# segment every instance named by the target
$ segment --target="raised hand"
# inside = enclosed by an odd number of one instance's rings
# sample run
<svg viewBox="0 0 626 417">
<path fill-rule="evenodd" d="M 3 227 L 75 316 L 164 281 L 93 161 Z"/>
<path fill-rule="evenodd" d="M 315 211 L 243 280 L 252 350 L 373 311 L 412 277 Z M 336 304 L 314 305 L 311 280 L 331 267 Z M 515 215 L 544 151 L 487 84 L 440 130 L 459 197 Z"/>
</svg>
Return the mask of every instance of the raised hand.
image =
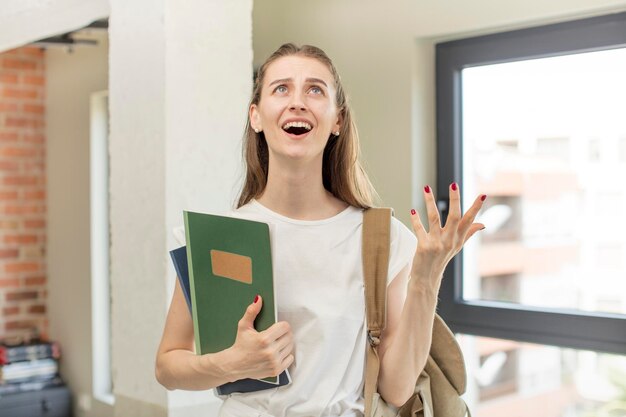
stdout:
<svg viewBox="0 0 626 417">
<path fill-rule="evenodd" d="M 476 216 L 483 205 L 486 195 L 479 195 L 465 215 L 461 216 L 460 194 L 458 185 L 454 182 L 450 186 L 450 207 L 445 226 L 441 228 L 441 222 L 434 195 L 432 191 L 428 185 L 424 187 L 424 194 L 428 218 L 428 233 L 424 228 L 418 212 L 411 210 L 411 218 L 413 229 L 419 241 L 413 262 L 411 275 L 412 279 L 416 279 L 419 284 L 424 285 L 429 289 L 438 292 L 444 270 L 451 259 L 460 251 L 467 240 L 478 231 L 486 228 L 482 223 L 473 223 Z"/>
<path fill-rule="evenodd" d="M 261 310 L 263 301 L 259 295 L 255 302 L 249 305 L 238 325 L 236 340 L 230 349 L 236 357 L 236 379 L 249 378 L 259 379 L 271 376 L 278 376 L 294 362 L 293 350 L 294 346 L 290 325 L 284 321 L 276 323 L 264 331 L 257 332 L 254 327 L 254 321 Z"/>
</svg>

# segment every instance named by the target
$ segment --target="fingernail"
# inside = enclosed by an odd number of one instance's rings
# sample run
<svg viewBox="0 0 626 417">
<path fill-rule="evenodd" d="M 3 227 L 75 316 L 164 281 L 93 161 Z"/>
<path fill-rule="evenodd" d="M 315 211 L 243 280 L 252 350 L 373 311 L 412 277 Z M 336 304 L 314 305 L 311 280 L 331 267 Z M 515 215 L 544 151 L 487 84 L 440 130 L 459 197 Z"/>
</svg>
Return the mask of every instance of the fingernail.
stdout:
<svg viewBox="0 0 626 417">
<path fill-rule="evenodd" d="M 257 303 L 259 299 L 259 295 L 256 295 L 254 301 L 254 303 Z"/>
<path fill-rule="evenodd" d="M 413 209 L 411 209 L 411 215 L 415 215 L 416 213 L 417 212 Z"/>
<path fill-rule="evenodd" d="M 480 201 L 486 201 L 484 200 L 488 197 L 486 195 L 482 195 L 480 199 L 482 200 Z"/>
<path fill-rule="evenodd" d="M 483 230 L 487 227 L 484 226 L 480 229 L 478 230 Z"/>
<path fill-rule="evenodd" d="M 424 188 L 424 190 L 426 193 L 430 193 L 430 188 L 427 184 Z"/>
<path fill-rule="evenodd" d="M 457 189 L 457 185 L 454 181 L 451 185 L 452 190 L 456 191 Z"/>
</svg>

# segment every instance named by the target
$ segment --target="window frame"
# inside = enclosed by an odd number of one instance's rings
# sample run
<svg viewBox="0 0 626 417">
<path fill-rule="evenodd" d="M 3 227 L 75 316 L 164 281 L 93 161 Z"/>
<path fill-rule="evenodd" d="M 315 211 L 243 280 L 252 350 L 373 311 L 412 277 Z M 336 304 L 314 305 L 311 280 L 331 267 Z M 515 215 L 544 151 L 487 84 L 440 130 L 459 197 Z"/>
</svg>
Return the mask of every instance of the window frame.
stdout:
<svg viewBox="0 0 626 417">
<path fill-rule="evenodd" d="M 91 302 L 92 306 L 91 317 L 92 341 L 92 392 L 93 398 L 109 406 L 113 406 L 115 402 L 113 387 L 112 365 L 111 294 L 110 255 L 110 220 L 109 205 L 110 201 L 109 184 L 110 165 L 109 160 L 109 105 L 109 99 L 108 90 L 92 92 L 90 99 L 90 225 L 91 275 Z"/>
<path fill-rule="evenodd" d="M 436 101 L 437 173 L 438 206 L 443 225 L 447 217 L 449 197 L 448 186 L 453 181 L 462 181 L 462 70 L 470 67 L 620 48 L 626 47 L 626 11 L 607 15 L 439 43 L 435 45 L 436 61 Z M 626 315 L 606 313 L 587 312 L 573 309 L 544 308 L 504 302 L 463 299 L 463 250 L 450 263 L 445 272 L 439 296 L 438 312 L 446 320 L 453 332 L 579 349 L 626 354 Z"/>
</svg>

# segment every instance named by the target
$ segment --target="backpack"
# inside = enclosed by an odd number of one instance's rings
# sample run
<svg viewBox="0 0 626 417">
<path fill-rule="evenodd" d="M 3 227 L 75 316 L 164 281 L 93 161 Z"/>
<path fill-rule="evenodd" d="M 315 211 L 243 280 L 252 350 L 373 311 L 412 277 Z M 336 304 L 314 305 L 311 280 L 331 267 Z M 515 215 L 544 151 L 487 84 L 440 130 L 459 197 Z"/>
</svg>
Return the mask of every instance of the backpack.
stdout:
<svg viewBox="0 0 626 417">
<path fill-rule="evenodd" d="M 372 208 L 364 210 L 362 255 L 364 272 L 367 324 L 368 328 L 368 341 L 364 395 L 365 399 L 365 417 L 457 417 L 472 416 L 461 396 L 466 391 L 466 373 L 463 355 L 454 335 L 439 315 L 435 314 L 433 326 L 432 342 L 427 362 L 415 384 L 414 395 L 398 409 L 386 404 L 377 391 L 377 383 L 380 363 L 378 353 L 379 338 L 386 325 L 386 290 L 390 243 L 390 225 L 393 212 L 391 208 Z"/>
</svg>

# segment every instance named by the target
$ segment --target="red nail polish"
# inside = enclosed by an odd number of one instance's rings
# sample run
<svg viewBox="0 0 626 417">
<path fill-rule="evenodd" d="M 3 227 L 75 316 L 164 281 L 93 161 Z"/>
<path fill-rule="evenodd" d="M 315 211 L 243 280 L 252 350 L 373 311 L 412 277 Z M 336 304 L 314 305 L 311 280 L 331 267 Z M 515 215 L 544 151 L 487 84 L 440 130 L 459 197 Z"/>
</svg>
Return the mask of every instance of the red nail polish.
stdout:
<svg viewBox="0 0 626 417">
<path fill-rule="evenodd" d="M 457 185 L 454 181 L 451 185 L 452 190 L 456 191 L 457 189 Z"/>
<path fill-rule="evenodd" d="M 488 197 L 486 195 L 482 195 L 480 199 L 482 200 L 480 201 L 486 201 L 484 200 Z"/>
<path fill-rule="evenodd" d="M 259 299 L 259 295 L 256 295 L 254 301 L 254 303 L 257 303 Z"/>
<path fill-rule="evenodd" d="M 426 193 L 430 193 L 430 188 L 427 184 L 424 188 L 424 190 Z"/>
<path fill-rule="evenodd" d="M 416 213 L 417 212 L 413 209 L 411 209 L 411 215 L 415 215 Z"/>
</svg>

